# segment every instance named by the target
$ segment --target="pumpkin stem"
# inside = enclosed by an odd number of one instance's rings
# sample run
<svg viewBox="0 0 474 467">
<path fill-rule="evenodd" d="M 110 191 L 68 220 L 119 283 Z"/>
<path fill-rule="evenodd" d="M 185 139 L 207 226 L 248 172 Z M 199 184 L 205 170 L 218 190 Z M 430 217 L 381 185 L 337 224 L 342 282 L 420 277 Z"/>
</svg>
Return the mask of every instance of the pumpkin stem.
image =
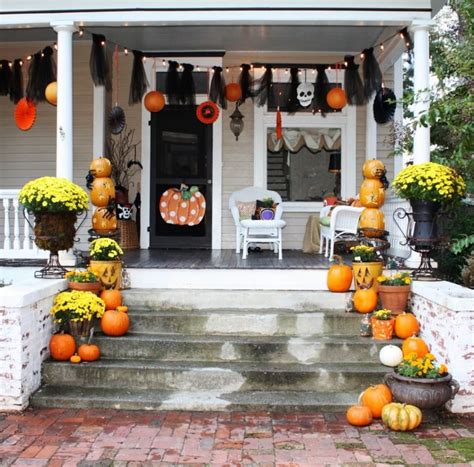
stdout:
<svg viewBox="0 0 474 467">
<path fill-rule="evenodd" d="M 90 345 L 94 334 L 94 328 L 92 327 L 90 331 L 90 332 L 87 344 Z"/>
</svg>

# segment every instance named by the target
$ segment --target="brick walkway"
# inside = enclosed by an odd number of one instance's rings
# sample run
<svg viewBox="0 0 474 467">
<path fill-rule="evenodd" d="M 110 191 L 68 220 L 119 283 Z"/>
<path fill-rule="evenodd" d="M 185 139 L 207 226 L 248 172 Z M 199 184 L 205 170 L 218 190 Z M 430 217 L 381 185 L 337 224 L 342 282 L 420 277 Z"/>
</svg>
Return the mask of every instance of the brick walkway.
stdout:
<svg viewBox="0 0 474 467">
<path fill-rule="evenodd" d="M 446 417 L 440 420 L 424 423 L 422 428 L 413 433 L 397 433 L 386 431 L 380 423 L 374 423 L 370 428 L 356 429 L 346 424 L 344 414 L 323 414 L 319 413 L 291 414 L 243 413 L 134 412 L 107 410 L 77 410 L 48 409 L 44 410 L 28 410 L 23 414 L 0 414 L 0 465 L 93 466 L 189 465 L 234 466 L 241 465 L 266 466 L 369 465 L 437 465 L 448 464 L 467 465 L 474 460 L 474 417 Z"/>
</svg>

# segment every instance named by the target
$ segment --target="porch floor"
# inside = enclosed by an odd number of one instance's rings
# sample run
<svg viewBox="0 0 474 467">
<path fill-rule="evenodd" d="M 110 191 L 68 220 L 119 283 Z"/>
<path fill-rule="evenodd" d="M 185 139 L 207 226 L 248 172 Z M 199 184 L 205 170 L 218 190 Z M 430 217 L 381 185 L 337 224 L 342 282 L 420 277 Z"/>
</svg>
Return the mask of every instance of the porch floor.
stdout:
<svg viewBox="0 0 474 467">
<path fill-rule="evenodd" d="M 233 250 L 190 250 L 168 249 L 154 249 L 152 250 L 130 250 L 124 253 L 124 261 L 128 268 L 188 269 L 327 269 L 330 264 L 329 260 L 322 255 L 316 254 L 307 254 L 297 250 L 287 250 L 283 252 L 283 259 L 278 261 L 278 256 L 269 250 L 263 250 L 259 252 L 249 252 L 247 259 L 243 260 L 242 253 L 238 254 Z"/>
</svg>

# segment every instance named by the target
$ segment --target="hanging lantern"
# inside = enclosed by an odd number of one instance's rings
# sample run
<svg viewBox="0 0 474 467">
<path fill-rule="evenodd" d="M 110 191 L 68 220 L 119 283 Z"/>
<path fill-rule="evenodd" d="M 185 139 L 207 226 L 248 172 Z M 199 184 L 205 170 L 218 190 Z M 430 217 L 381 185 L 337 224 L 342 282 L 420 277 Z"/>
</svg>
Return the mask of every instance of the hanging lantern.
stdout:
<svg viewBox="0 0 474 467">
<path fill-rule="evenodd" d="M 235 102 L 241 99 L 242 95 L 242 91 L 240 85 L 236 83 L 229 83 L 225 88 L 225 96 L 227 100 L 231 102 Z"/>
<path fill-rule="evenodd" d="M 58 105 L 57 104 L 57 81 L 52 81 L 54 82 L 49 83 L 46 88 L 45 91 L 45 97 L 48 102 L 49 103 L 54 106 Z"/>
<path fill-rule="evenodd" d="M 244 122 L 243 121 L 244 116 L 239 110 L 238 105 L 237 103 L 234 111 L 230 116 L 231 121 L 230 124 L 230 128 L 232 132 L 235 136 L 237 142 L 239 136 L 243 130 L 244 126 Z"/>
<path fill-rule="evenodd" d="M 147 93 L 144 99 L 144 105 L 147 110 L 151 112 L 160 112 L 164 108 L 165 104 L 165 99 L 162 93 L 158 91 L 152 91 Z"/>
<path fill-rule="evenodd" d="M 342 109 L 347 104 L 346 93 L 341 87 L 337 87 L 330 90 L 327 95 L 327 102 L 329 106 L 333 109 L 338 110 Z"/>
</svg>

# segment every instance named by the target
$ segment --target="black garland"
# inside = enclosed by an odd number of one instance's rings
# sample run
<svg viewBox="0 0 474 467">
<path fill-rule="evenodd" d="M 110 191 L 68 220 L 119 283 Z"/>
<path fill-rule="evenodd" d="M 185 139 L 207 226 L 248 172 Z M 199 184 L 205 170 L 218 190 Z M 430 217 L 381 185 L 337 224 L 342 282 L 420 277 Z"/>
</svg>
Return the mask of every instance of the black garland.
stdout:
<svg viewBox="0 0 474 467">
<path fill-rule="evenodd" d="M 329 80 L 326 73 L 326 67 L 323 65 L 317 65 L 317 75 L 315 83 L 315 97 L 313 100 L 313 111 L 320 111 L 324 117 L 329 108 L 327 101 L 327 95 L 330 89 L 330 85 Z"/>
<path fill-rule="evenodd" d="M 53 56 L 53 49 L 49 46 L 43 49 L 39 65 L 39 70 L 37 80 L 38 85 L 37 94 L 37 101 L 42 102 L 46 101 L 45 92 L 46 87 L 52 82 L 56 81 L 56 65 Z"/>
<path fill-rule="evenodd" d="M 173 105 L 175 105 L 179 103 L 180 88 L 178 68 L 179 64 L 175 61 L 169 61 L 169 65 L 166 78 L 166 93 L 168 98 L 168 102 Z"/>
<path fill-rule="evenodd" d="M 290 86 L 287 99 L 288 103 L 288 110 L 289 114 L 294 113 L 298 110 L 299 106 L 299 102 L 297 96 L 297 88 L 300 83 L 299 78 L 299 69 L 294 67 L 290 69 Z"/>
<path fill-rule="evenodd" d="M 378 91 L 375 96 L 373 107 L 374 117 L 375 121 L 380 124 L 385 124 L 393 120 L 395 114 L 396 106 L 396 97 L 394 93 L 391 89 L 381 87 Z"/>
<path fill-rule="evenodd" d="M 134 55 L 130 86 L 129 97 L 129 105 L 132 105 L 141 101 L 146 91 L 148 86 L 148 82 L 146 76 L 143 63 L 143 59 L 144 55 L 141 51 L 133 50 L 133 57 Z"/>
<path fill-rule="evenodd" d="M 105 40 L 105 36 L 97 34 L 92 34 L 92 44 L 89 63 L 91 76 L 95 86 L 106 86 L 109 80 L 109 68 L 106 51 Z"/>
<path fill-rule="evenodd" d="M 347 63 L 345 75 L 344 80 L 344 87 L 346 92 L 348 103 L 351 105 L 364 105 L 366 101 L 363 84 L 358 71 L 359 65 L 355 64 L 354 60 L 354 56 L 347 55 L 345 58 L 345 62 Z"/>
<path fill-rule="evenodd" d="M 8 60 L 0 60 L 0 95 L 7 95 L 9 94 L 12 76 L 12 71 Z"/>
<path fill-rule="evenodd" d="M 373 47 L 363 50 L 364 59 L 362 66 L 364 81 L 364 89 L 365 95 L 367 100 L 371 98 L 373 94 L 381 88 L 382 84 L 382 73 L 379 65 L 377 60 L 374 55 L 374 51 Z"/>
<path fill-rule="evenodd" d="M 193 76 L 193 72 L 194 66 L 191 64 L 183 64 L 183 71 L 181 75 L 180 84 L 179 88 L 180 90 L 179 98 L 181 103 L 185 105 L 195 105 L 195 85 Z"/>
<path fill-rule="evenodd" d="M 16 104 L 24 95 L 23 86 L 22 59 L 15 59 L 13 64 L 12 71 L 12 76 L 10 84 L 10 88 L 9 92 L 11 101 Z"/>
<path fill-rule="evenodd" d="M 214 66 L 212 79 L 210 84 L 209 97 L 210 100 L 220 105 L 223 109 L 227 109 L 227 102 L 225 98 L 225 87 L 226 85 L 224 76 L 222 74 L 223 68 L 218 66 Z"/>
<path fill-rule="evenodd" d="M 239 86 L 240 84 L 242 94 L 238 104 L 243 104 L 248 97 L 253 99 L 253 95 L 251 89 L 252 79 L 251 81 L 250 71 L 251 67 L 247 64 L 241 64 L 241 72 L 239 78 Z"/>
<path fill-rule="evenodd" d="M 272 84 L 273 74 L 271 67 L 267 67 L 262 77 L 258 80 L 257 85 L 255 92 L 255 97 L 257 106 L 261 107 L 265 105 L 267 101 L 270 90 Z"/>
<path fill-rule="evenodd" d="M 28 71 L 28 81 L 26 89 L 26 96 L 28 100 L 34 101 L 38 101 L 38 97 L 40 94 L 39 74 L 41 58 L 41 54 L 42 53 L 38 52 L 32 55 Z"/>
</svg>

